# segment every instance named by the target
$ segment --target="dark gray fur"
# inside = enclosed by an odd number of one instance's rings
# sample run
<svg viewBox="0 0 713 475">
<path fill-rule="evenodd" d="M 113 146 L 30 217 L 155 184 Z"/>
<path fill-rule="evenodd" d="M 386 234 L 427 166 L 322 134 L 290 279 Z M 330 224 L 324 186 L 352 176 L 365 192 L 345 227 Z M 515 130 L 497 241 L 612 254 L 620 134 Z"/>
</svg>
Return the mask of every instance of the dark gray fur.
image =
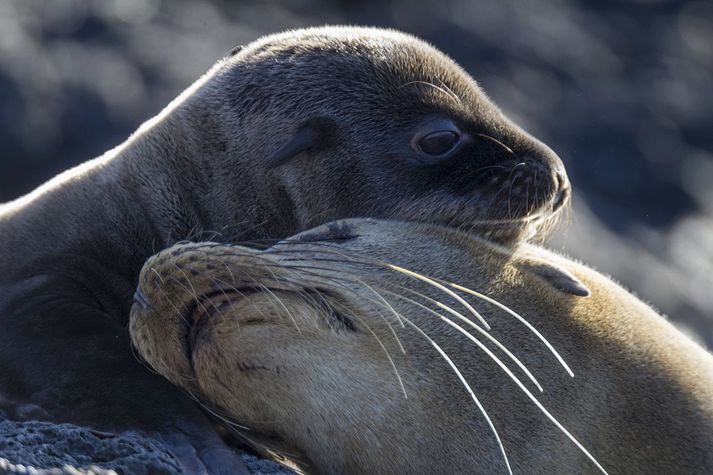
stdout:
<svg viewBox="0 0 713 475">
<path fill-rule="evenodd" d="M 182 464 L 197 473 L 233 473 L 241 470 L 239 460 L 228 453 L 210 423 L 192 400 L 143 366 L 131 353 L 126 323 L 139 271 L 145 259 L 156 251 L 184 239 L 240 240 L 283 237 L 337 218 L 368 216 L 432 222 L 468 227 L 508 242 L 532 228 L 517 220 L 539 211 L 545 222 L 555 214 L 551 208 L 566 183 L 559 159 L 551 150 L 510 122 L 486 97 L 476 83 L 445 55 L 413 37 L 390 31 L 371 29 L 326 28 L 294 31 L 261 39 L 222 60 L 155 118 L 145 124 L 123 144 L 99 158 L 59 176 L 26 197 L 0 207 L 0 407 L 31 403 L 42 409 L 42 419 L 85 425 L 103 431 L 137 430 L 171 439 Z M 420 125 L 434 117 L 456 121 L 470 138 L 449 160 L 427 166 L 415 155 L 408 142 Z M 306 141 L 288 146 L 304 127 L 313 128 Z M 489 226 L 489 220 L 516 219 L 506 226 Z"/>
</svg>

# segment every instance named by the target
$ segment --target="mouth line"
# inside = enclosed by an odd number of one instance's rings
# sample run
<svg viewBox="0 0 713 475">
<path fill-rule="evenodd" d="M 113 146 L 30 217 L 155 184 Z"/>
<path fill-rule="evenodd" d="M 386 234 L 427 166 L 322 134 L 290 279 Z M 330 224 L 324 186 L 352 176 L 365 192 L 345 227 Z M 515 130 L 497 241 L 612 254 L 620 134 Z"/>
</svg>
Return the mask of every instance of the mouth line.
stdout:
<svg viewBox="0 0 713 475">
<path fill-rule="evenodd" d="M 470 217 L 460 217 L 455 214 L 445 218 L 424 214 L 404 214 L 399 218 L 408 221 L 429 224 L 437 224 L 447 228 L 468 233 L 500 245 L 510 246 L 520 242 L 529 242 L 537 237 L 539 232 L 550 219 L 559 213 L 551 213 L 551 203 L 547 203 L 528 215 L 517 218 L 495 218 L 489 219 L 476 216 Z"/>
<path fill-rule="evenodd" d="M 256 287 L 242 287 L 238 288 L 221 288 L 199 295 L 190 302 L 183 313 L 184 329 L 184 347 L 190 362 L 192 357 L 196 344 L 204 333 L 209 323 L 215 316 L 232 307 L 237 299 L 243 298 L 247 294 L 261 291 Z"/>
<path fill-rule="evenodd" d="M 514 232 L 527 229 L 536 228 L 550 217 L 551 211 L 551 205 L 549 202 L 534 212 L 524 216 L 513 218 L 490 218 L 474 216 L 470 217 L 461 217 L 455 214 L 445 217 L 437 217 L 431 215 L 404 213 L 401 219 L 408 221 L 427 223 L 437 223 L 446 227 L 451 228 L 465 230 L 470 232 L 489 231 L 495 234 L 502 233 Z"/>
</svg>

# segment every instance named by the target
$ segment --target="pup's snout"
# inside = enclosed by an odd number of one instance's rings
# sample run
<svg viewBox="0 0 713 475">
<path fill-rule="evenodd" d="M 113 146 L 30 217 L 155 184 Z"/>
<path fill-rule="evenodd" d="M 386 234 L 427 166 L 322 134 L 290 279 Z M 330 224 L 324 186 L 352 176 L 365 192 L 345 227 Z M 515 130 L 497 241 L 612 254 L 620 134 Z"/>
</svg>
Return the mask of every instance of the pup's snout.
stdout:
<svg viewBox="0 0 713 475">
<path fill-rule="evenodd" d="M 555 177 L 556 190 L 552 204 L 552 210 L 557 211 L 567 203 L 571 193 L 571 187 L 567 176 L 563 169 L 556 170 Z"/>
</svg>

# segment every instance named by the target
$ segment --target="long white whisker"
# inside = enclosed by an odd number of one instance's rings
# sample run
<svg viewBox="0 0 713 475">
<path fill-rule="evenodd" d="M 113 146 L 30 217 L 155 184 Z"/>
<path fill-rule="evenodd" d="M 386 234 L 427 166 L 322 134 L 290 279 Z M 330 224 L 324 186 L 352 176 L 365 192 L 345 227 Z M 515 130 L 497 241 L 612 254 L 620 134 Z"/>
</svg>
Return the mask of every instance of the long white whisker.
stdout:
<svg viewBox="0 0 713 475">
<path fill-rule="evenodd" d="M 411 292 L 441 308 L 457 318 L 465 322 L 479 333 L 494 344 L 498 348 L 502 351 L 521 369 L 537 388 L 541 392 L 543 392 L 543 388 L 528 368 L 497 339 L 475 324 L 459 312 L 446 305 L 416 291 L 404 287 L 404 290 Z M 418 304 L 418 302 L 410 301 L 414 304 Z M 472 338 L 472 336 L 466 332 L 467 335 Z M 424 306 L 420 307 L 431 310 Z"/>
<path fill-rule="evenodd" d="M 376 295 L 379 299 L 382 304 L 386 306 L 389 311 L 393 313 L 397 320 L 401 325 L 403 329 L 405 326 L 401 317 L 399 314 L 388 301 L 372 287 L 366 283 L 358 279 L 357 281 Z M 390 322 L 384 317 L 384 320 L 394 336 L 399 347 L 402 353 L 405 354 L 406 352 L 399 338 Z"/>
<path fill-rule="evenodd" d="M 452 360 L 439 345 L 414 323 L 410 321 L 407 317 L 403 316 L 404 321 L 407 323 L 426 339 L 437 351 L 444 359 L 458 377 L 461 382 L 485 419 L 491 431 L 494 435 L 503 457 L 509 475 L 512 475 L 512 471 L 504 446 L 496 429 L 492 421 L 487 412 L 464 377 L 461 372 Z"/>
<path fill-rule="evenodd" d="M 419 84 L 428 86 L 433 88 L 447 95 L 457 103 L 462 105 L 461 99 L 454 93 L 449 89 L 442 87 L 427 81 L 418 80 L 414 80 L 401 85 L 400 88 L 410 85 L 415 84 Z"/>
<path fill-rule="evenodd" d="M 361 318 L 355 315 L 352 315 L 363 325 L 364 325 L 371 334 L 376 340 L 382 349 L 385 353 L 395 373 L 400 387 L 404 395 L 404 399 L 408 399 L 408 397 L 405 386 L 398 370 L 395 363 L 388 350 L 381 340 L 366 322 Z"/>
<path fill-rule="evenodd" d="M 382 303 L 387 306 L 387 307 L 394 315 L 400 324 L 403 329 L 405 326 L 402 320 L 400 315 L 382 295 L 371 286 L 365 282 L 359 279 L 356 279 L 358 282 L 366 287 L 377 296 Z"/>
<path fill-rule="evenodd" d="M 396 296 L 404 299 L 418 306 L 439 316 L 443 321 L 468 337 L 482 349 L 518 386 L 551 422 L 579 448 L 581 452 L 589 458 L 601 472 L 608 475 L 607 471 L 598 462 L 576 438 L 552 415 L 512 372 L 501 360 L 479 341 L 456 324 L 442 315 L 425 306 L 406 297 L 397 295 Z M 412 323 L 407 320 L 408 323 Z"/>
<path fill-rule="evenodd" d="M 449 282 L 448 285 L 467 293 L 498 307 L 514 317 L 522 323 L 535 335 L 540 339 L 568 373 L 570 377 L 574 377 L 574 373 L 562 357 L 543 335 L 523 317 L 505 305 L 494 299 L 483 294 L 463 286 Z"/>
<path fill-rule="evenodd" d="M 490 327 L 483 317 L 467 302 L 457 294 L 443 285 L 430 278 L 423 275 L 389 263 L 385 263 L 386 267 L 413 278 L 427 283 L 446 293 L 455 299 L 470 311 L 483 325 L 489 331 Z"/>
</svg>

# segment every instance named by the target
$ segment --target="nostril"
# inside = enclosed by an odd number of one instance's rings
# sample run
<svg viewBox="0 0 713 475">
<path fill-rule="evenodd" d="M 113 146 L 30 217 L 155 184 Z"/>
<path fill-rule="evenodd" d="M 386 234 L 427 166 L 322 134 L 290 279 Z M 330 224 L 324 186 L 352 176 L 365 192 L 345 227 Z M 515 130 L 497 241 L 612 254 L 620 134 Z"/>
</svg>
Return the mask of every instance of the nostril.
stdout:
<svg viewBox="0 0 713 475">
<path fill-rule="evenodd" d="M 145 310 L 149 308 L 150 304 L 148 300 L 141 292 L 140 288 L 137 288 L 133 296 L 133 301 L 140 306 Z"/>
<path fill-rule="evenodd" d="M 556 191 L 555 196 L 552 203 L 552 210 L 555 211 L 559 210 L 567 201 L 570 195 L 570 189 L 569 182 L 566 175 L 563 170 L 558 170 L 555 174 L 556 187 Z"/>
<path fill-rule="evenodd" d="M 570 188 L 569 187 L 569 183 L 566 175 L 564 171 L 560 170 L 556 170 L 556 180 L 557 188 L 558 192 L 564 189 Z"/>
</svg>

